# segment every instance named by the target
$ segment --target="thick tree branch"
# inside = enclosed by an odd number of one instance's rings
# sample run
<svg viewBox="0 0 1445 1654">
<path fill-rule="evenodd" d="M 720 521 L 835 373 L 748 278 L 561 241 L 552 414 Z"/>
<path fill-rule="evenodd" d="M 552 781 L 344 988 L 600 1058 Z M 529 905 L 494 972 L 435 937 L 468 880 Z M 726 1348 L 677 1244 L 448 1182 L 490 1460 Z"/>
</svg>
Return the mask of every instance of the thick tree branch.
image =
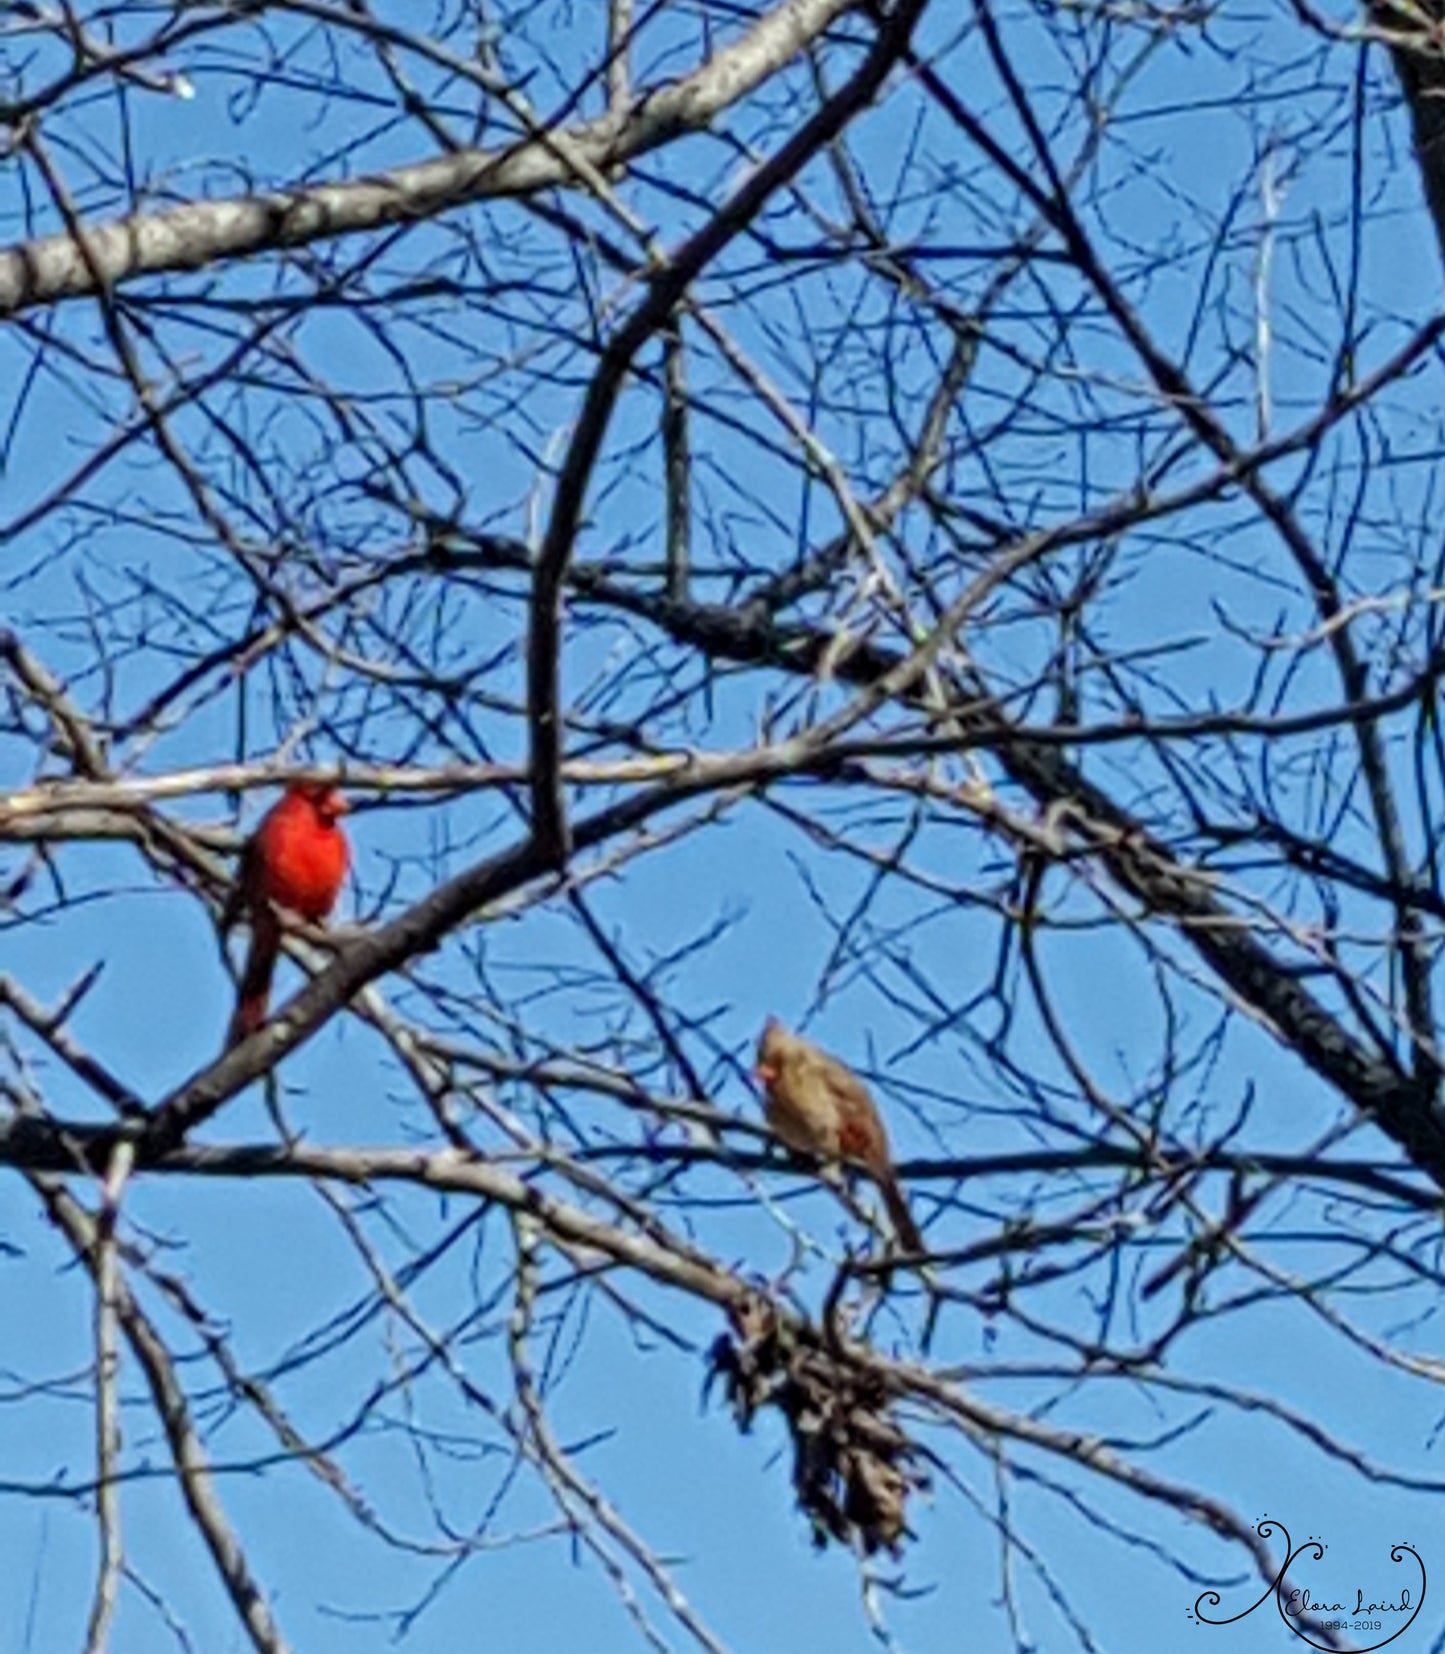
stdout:
<svg viewBox="0 0 1445 1654">
<path fill-rule="evenodd" d="M 111 289 L 144 276 L 202 269 L 218 263 L 430 218 L 476 201 L 521 196 L 575 185 L 578 164 L 602 173 L 686 135 L 705 131 L 713 120 L 787 65 L 802 50 L 858 4 L 858 0 L 782 0 L 741 37 L 684 78 L 641 92 L 626 109 L 567 130 L 531 137 L 495 150 L 465 150 L 356 180 L 212 201 L 202 201 L 88 228 L 84 252 L 69 234 L 57 234 L 0 250 L 0 316 L 94 293 L 97 276 Z"/>
</svg>

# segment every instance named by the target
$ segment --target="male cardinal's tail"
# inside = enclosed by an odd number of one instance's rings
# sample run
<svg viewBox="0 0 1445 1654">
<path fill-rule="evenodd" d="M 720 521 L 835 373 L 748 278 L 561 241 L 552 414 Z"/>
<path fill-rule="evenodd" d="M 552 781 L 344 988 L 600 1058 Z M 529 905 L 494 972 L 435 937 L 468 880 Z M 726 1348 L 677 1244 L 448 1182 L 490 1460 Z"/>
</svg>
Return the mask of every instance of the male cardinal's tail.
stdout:
<svg viewBox="0 0 1445 1654">
<path fill-rule="evenodd" d="M 908 1254 L 919 1254 L 926 1251 L 926 1246 L 914 1220 L 904 1195 L 895 1177 L 889 1171 L 877 1178 L 878 1185 L 882 1194 L 900 1247 Z"/>
<path fill-rule="evenodd" d="M 268 905 L 263 904 L 253 913 L 251 943 L 239 989 L 237 1005 L 228 1030 L 227 1047 L 233 1046 L 260 1028 L 266 1020 L 270 990 L 280 946 L 281 930 L 275 914 Z"/>
</svg>

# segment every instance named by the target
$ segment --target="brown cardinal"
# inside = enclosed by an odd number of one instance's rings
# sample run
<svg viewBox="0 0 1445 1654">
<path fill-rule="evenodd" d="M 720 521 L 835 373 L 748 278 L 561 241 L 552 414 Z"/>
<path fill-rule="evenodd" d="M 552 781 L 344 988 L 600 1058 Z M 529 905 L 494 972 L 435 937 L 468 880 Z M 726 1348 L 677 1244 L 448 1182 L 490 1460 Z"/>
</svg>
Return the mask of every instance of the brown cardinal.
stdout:
<svg viewBox="0 0 1445 1654">
<path fill-rule="evenodd" d="M 326 783 L 300 782 L 289 785 L 281 800 L 267 813 L 243 849 L 238 876 L 221 919 L 224 933 L 245 910 L 249 915 L 253 934 L 226 1043 L 232 1046 L 263 1026 L 282 933 L 278 905 L 313 923 L 326 918 L 334 907 L 349 868 L 349 845 L 337 819 L 348 812 L 349 804 L 335 788 Z"/>
<path fill-rule="evenodd" d="M 797 1150 L 862 1167 L 879 1186 L 900 1245 L 909 1253 L 922 1253 L 926 1248 L 895 1176 L 885 1128 L 875 1103 L 863 1082 L 845 1065 L 769 1017 L 759 1041 L 755 1071 L 766 1092 L 765 1114 L 771 1128 L 786 1145 Z"/>
</svg>

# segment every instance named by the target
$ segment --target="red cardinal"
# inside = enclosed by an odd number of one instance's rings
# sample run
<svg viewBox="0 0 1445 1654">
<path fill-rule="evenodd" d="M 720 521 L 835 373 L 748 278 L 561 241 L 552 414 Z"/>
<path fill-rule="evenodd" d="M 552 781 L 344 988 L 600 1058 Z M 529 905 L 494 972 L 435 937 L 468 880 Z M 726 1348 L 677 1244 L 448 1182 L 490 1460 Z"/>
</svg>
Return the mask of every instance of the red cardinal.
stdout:
<svg viewBox="0 0 1445 1654">
<path fill-rule="evenodd" d="M 337 821 L 351 806 L 329 783 L 299 782 L 290 784 L 281 800 L 267 813 L 243 850 L 238 875 L 222 917 L 222 931 L 228 930 L 244 909 L 250 916 L 252 938 L 227 1039 L 230 1047 L 263 1026 L 282 933 L 278 905 L 313 923 L 325 919 L 334 907 L 349 868 L 349 844 Z"/>
<path fill-rule="evenodd" d="M 864 1083 L 845 1065 L 805 1039 L 788 1031 L 775 1019 L 769 1018 L 760 1037 L 755 1072 L 766 1088 L 765 1114 L 774 1132 L 789 1147 L 825 1158 L 863 1167 L 880 1188 L 899 1243 L 909 1253 L 921 1253 L 926 1249 L 894 1173 L 886 1132 L 880 1114 Z"/>
</svg>

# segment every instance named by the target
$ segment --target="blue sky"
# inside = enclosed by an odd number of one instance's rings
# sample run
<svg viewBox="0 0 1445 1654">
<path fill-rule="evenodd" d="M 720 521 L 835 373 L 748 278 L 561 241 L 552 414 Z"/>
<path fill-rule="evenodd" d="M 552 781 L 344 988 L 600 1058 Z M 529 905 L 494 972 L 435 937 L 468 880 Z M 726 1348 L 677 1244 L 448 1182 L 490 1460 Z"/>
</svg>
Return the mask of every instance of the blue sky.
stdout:
<svg viewBox="0 0 1445 1654">
<path fill-rule="evenodd" d="M 333 1206 L 301 1180 L 141 1180 L 128 1192 L 132 1236 L 224 1329 L 238 1363 L 269 1385 L 304 1433 L 346 1435 L 341 1461 L 387 1529 L 432 1548 L 421 1555 L 372 1538 L 302 1466 L 254 1457 L 270 1449 L 151 1286 L 143 1299 L 175 1335 L 227 1508 L 293 1647 L 309 1654 L 390 1648 L 401 1615 L 417 1612 L 406 1647 L 643 1646 L 604 1570 L 556 1522 L 535 1477 L 514 1474 L 489 1410 L 514 1407 L 506 1348 L 510 1246 L 504 1215 L 408 1188 L 332 1190 Z M 1015 957 L 1003 989 L 1036 1080 L 1060 1088 L 1047 1118 L 988 1050 L 999 922 L 988 906 L 1011 865 L 966 818 L 932 811 L 909 844 L 911 862 L 973 904 L 898 886 L 835 958 L 837 918 L 860 901 L 872 870 L 760 803 L 627 866 L 586 892 L 593 911 L 640 971 L 720 928 L 658 975 L 657 988 L 713 1099 L 725 1111 L 757 1118 L 742 1061 L 769 1011 L 876 1075 L 901 1158 L 1021 1152 L 1099 1127 L 1068 1075 L 1045 1048 Z M 1215 390 L 1241 437 L 1248 435 L 1257 156 L 1277 146 L 1285 183 L 1270 388 L 1284 427 L 1328 395 L 1340 312 L 1327 277 L 1350 257 L 1352 55 L 1313 42 L 1291 16 L 1222 19 L 1208 38 L 1160 47 L 1136 74 L 1111 141 L 1078 198 L 1098 244 L 1171 350 Z M 426 392 L 428 436 L 459 480 L 416 458 L 406 478 L 469 524 L 524 536 L 542 471 L 555 462 L 592 359 L 548 332 L 587 315 L 579 287 L 552 294 L 572 269 L 511 204 L 418 228 L 382 268 L 482 272 L 504 284 L 541 247 L 536 282 L 493 307 L 414 303 L 388 318 L 392 350 L 340 311 L 320 311 L 288 330 L 298 358 L 350 398 L 357 425 L 339 436 L 308 395 L 246 387 L 214 400 L 267 463 L 249 476 L 190 409 L 176 421 L 245 534 L 285 530 L 320 556 L 395 548 L 402 525 L 353 487 L 411 407 L 398 358 Z M 1390 1543 L 1408 1539 L 1443 1569 L 1436 1378 L 1389 1370 L 1300 1303 L 1245 1305 L 1203 1320 L 1173 1349 L 1165 1377 L 1235 1386 L 1290 1408 L 1420 1489 L 1389 1485 L 1263 1414 L 1127 1380 L 1073 1382 L 1054 1343 L 1021 1322 L 948 1311 L 930 1359 L 981 1398 L 1060 1427 L 1112 1438 L 1157 1474 L 1328 1542 L 1327 1560 L 1295 1575 L 1320 1594 L 1399 1588 Z M 532 1354 L 552 1368 L 555 1434 L 612 1507 L 671 1564 L 688 1600 L 729 1648 L 875 1648 L 855 1561 L 836 1548 L 814 1555 L 788 1483 L 787 1446 L 775 1419 L 740 1437 L 717 1395 L 701 1399 L 718 1316 L 646 1282 L 613 1283 L 691 1347 L 639 1337 L 601 1293 L 559 1286 Z M 1225 1631 L 1189 1623 L 1195 1595 L 1232 1578 L 1226 1602 L 1254 1594 L 1239 1557 L 1197 1526 L 1055 1458 L 1024 1452 L 1006 1482 L 1018 1635 L 1001 1605 L 998 1464 L 987 1442 L 918 1422 L 942 1460 L 902 1564 L 878 1565 L 890 1631 L 904 1648 L 998 1650 L 1075 1646 L 1070 1615 L 1120 1654 L 1195 1646 L 1226 1651 L 1296 1646 L 1265 1610 Z M 47 1487 L 83 1481 L 93 1466 L 89 1287 L 18 1177 L 0 1178 L 0 1654 L 80 1647 L 94 1569 L 94 1518 Z M 177 670 L 176 599 L 191 604 L 188 644 L 244 629 L 251 601 L 173 476 L 145 442 L 5 547 L 5 610 L 92 707 L 105 689 L 87 611 L 136 641 L 110 680 L 128 712 Z M 1021 527 L 1088 509 L 1135 477 L 1166 425 L 1136 363 L 1068 278 L 1047 266 L 1019 284 L 996 321 L 947 470 L 949 494 Z M 105 963 L 73 1029 L 148 1098 L 159 1098 L 214 1058 L 231 993 L 204 905 L 124 848 L 68 846 L 60 859 L 68 903 L 2 932 L 3 964 L 39 1000 Z M 1239 629 L 1306 630 L 1310 617 L 1278 549 L 1236 498 L 1125 538 L 1102 632 L 1117 651 L 1176 645 L 1148 689 L 1156 712 L 1232 701 L 1258 653 Z M 375 105 L 326 100 L 299 81 L 247 88 L 246 73 L 199 48 L 190 101 L 132 96 L 136 172 L 184 195 L 356 170 L 417 154 L 418 134 L 360 58 L 334 64 L 303 30 L 291 64 L 367 77 Z M 866 492 L 896 457 L 870 332 L 892 300 L 856 275 L 815 270 L 770 292 L 755 242 L 699 288 Z M 464 1031 L 506 1051 L 514 1018 L 531 1036 L 622 1060 L 663 1091 L 680 1083 L 562 903 L 482 924 L 417 969 L 426 983 L 497 993 L 491 1019 Z M 1349 547 L 1352 590 L 1389 593 L 1422 556 L 1430 566 L 1439 361 L 1393 389 L 1301 496 L 1301 515 L 1328 546 Z M 708 597 L 730 596 L 729 557 L 770 566 L 827 539 L 837 509 L 719 359 L 698 344 L 691 385 L 748 429 L 699 418 L 695 532 Z M 1099 1085 L 1123 1099 L 1158 1077 L 1164 1023 L 1154 962 L 1082 882 L 1052 889 L 1056 925 L 1039 938 L 1065 1024 Z M 1437 306 L 1439 266 L 1381 64 L 1363 92 L 1362 358 L 1383 360 Z M 1003 238 L 1027 218 L 956 136 L 897 95 L 852 138 L 898 238 L 952 244 Z M 521 689 L 522 586 L 379 597 L 345 644 L 364 656 L 386 626 L 462 671 L 499 655 L 488 703 L 436 717 L 453 753 L 519 760 L 522 723 L 500 704 Z M 355 886 L 343 917 L 387 915 L 521 831 L 499 798 L 357 798 Z M 1292 1057 L 1243 1019 L 1167 1093 L 1173 1131 L 1205 1140 L 1252 1093 L 1245 1146 L 1302 1153 L 1345 1111 Z M 309 1141 L 392 1146 L 435 1142 L 431 1124 L 383 1042 L 357 1019 L 341 1017 L 280 1072 L 286 1111 Z M 136 1572 L 162 1595 L 198 1650 L 245 1645 L 165 1471 L 168 1455 L 130 1362 L 124 1533 Z M 0 366 L 18 392 L 0 479 L 0 522 L 12 523 L 90 455 L 127 396 L 52 350 L 32 384 L 34 337 L 0 335 Z M 352 744 L 350 757 L 444 756 L 411 709 L 378 711 L 374 688 L 300 654 L 247 693 L 247 751 L 268 752 L 315 701 Z M 622 403 L 594 491 L 579 556 L 655 559 L 662 530 L 655 395 L 641 386 Z M 746 1181 L 717 1168 L 684 1179 L 688 1208 L 659 1205 L 713 1255 L 769 1280 L 786 1269 L 790 1241 Z M 593 717 L 632 718 L 652 706 L 654 661 L 616 621 L 569 630 L 569 686 Z M 674 246 L 742 165 L 721 142 L 652 158 L 631 185 L 640 210 Z M 929 1233 L 961 1245 L 1074 1208 L 1078 1185 L 1052 1177 L 972 1180 Z M 240 735 L 234 686 L 218 679 L 154 740 L 114 756 L 142 775 L 233 758 Z M 1422 1363 L 1440 1359 L 1428 1224 L 1414 1220 L 1427 1273 L 1344 1303 L 1357 1326 Z M 455 1228 L 410 1299 L 483 1400 L 420 1359 L 417 1333 L 366 1307 L 375 1292 L 338 1206 L 392 1271 Z M 1302 1272 L 1361 1227 L 1361 1211 L 1305 1190 L 1275 1193 L 1271 1262 Z M 1043 117 L 1064 123 L 1078 65 L 1099 36 L 1006 13 Z M 755 677 L 724 678 L 655 733 L 672 744 L 741 745 L 756 737 L 766 691 Z M 782 801 L 877 851 L 903 837 L 907 802 L 854 797 L 810 782 L 779 789 Z M 1001 682 L 1028 682 L 1053 623 L 1015 591 L 977 646 Z M 591 38 L 570 8 L 525 29 L 535 103 L 556 101 Z M 764 1182 L 832 1256 L 857 1237 L 831 1196 L 777 1171 Z M 950 78 L 1021 154 L 1022 138 L 975 38 L 945 58 Z M 1084 1339 L 1098 1330 L 1099 1274 L 1036 1290 L 1035 1308 Z M 1132 746 L 1090 755 L 1089 772 L 1125 798 L 1166 778 L 1151 751 Z M 1320 650 L 1270 668 L 1289 710 L 1330 702 L 1334 680 Z M 173 1641 L 142 1590 L 127 1588 L 111 1648 L 146 1654 Z M 172 350 L 217 358 L 234 317 L 149 315 Z M 117 104 L 70 113 L 78 177 L 117 147 Z M 273 1130 L 256 1087 L 206 1129 L 208 1141 L 270 1141 Z M 591 1097 L 573 1105 L 592 1144 L 638 1141 L 637 1114 Z M 1286 742 L 1259 762 L 1302 818 L 1317 786 Z M 49 1062 L 38 1071 L 53 1110 L 69 1120 L 99 1118 L 94 1099 Z M 467 1535 L 485 1520 L 494 1548 L 449 1575 L 437 1553 L 439 1523 Z M 64 306 L 49 320 L 68 344 L 106 358 L 93 306 Z M 1378 912 L 1347 902 L 1345 943 L 1378 976 Z M 1176 983 L 1184 1047 L 1206 1043 L 1218 1002 Z M 680 72 L 689 20 L 652 20 L 648 62 Z M 905 409 L 927 394 L 932 367 L 914 334 L 895 367 Z M 1221 814 L 1240 797 L 1221 742 L 1195 752 Z M 253 299 L 290 279 L 272 265 L 226 273 L 223 289 Z M 778 142 L 777 104 L 763 98 L 735 127 L 765 149 Z M 513 1082 L 497 1100 L 565 1135 L 568 1124 Z M 1078 302 L 1067 352 L 1032 366 L 1059 312 Z M 24 784 L 34 752 L 0 734 L 0 778 Z M 965 302 L 989 267 L 962 256 L 939 264 Z M 1435 1599 L 1397 1647 L 1445 1646 Z M 792 1284 L 815 1311 L 831 1276 L 816 1258 Z M 24 233 L 16 178 L 0 179 L 5 239 Z M 902 1351 L 918 1323 L 908 1306 L 874 1336 Z M 231 820 L 233 800 L 188 799 L 186 821 Z M 781 205 L 763 227 L 780 242 L 814 227 Z M 676 1647 L 687 1639 L 632 1572 L 647 1613 Z M 1360 1126 L 1343 1153 L 1390 1159 L 1383 1137 Z M 975 448 L 963 436 L 1022 408 L 1000 442 Z M 1344 809 L 1336 843 L 1367 854 L 1359 815 Z M 772 686 L 785 723 L 809 710 L 796 685 Z M 924 1217 L 951 1185 L 921 1178 L 910 1188 Z M 380 984 L 399 1009 L 416 1010 L 415 986 Z M 818 199 L 838 205 L 820 162 L 806 176 Z M 1176 964 L 1186 958 L 1163 932 L 1155 940 Z"/>
</svg>

